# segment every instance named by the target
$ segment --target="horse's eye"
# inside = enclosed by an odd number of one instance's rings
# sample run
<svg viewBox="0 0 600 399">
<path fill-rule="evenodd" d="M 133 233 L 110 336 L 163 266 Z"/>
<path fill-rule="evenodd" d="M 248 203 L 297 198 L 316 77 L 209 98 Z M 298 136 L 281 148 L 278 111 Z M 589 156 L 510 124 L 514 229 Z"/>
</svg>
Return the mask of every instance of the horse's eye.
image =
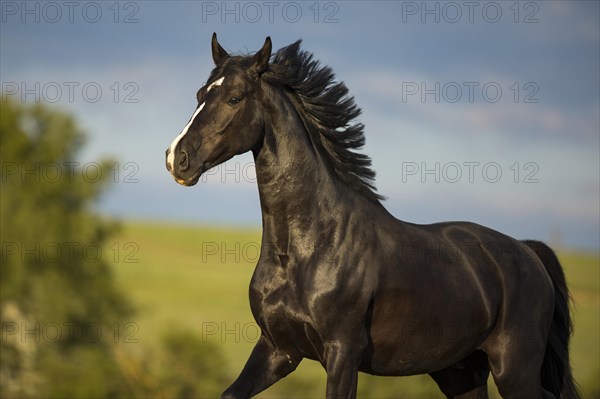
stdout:
<svg viewBox="0 0 600 399">
<path fill-rule="evenodd" d="M 236 105 L 242 100 L 238 97 L 233 97 L 228 100 L 227 104 L 231 106 Z"/>
</svg>

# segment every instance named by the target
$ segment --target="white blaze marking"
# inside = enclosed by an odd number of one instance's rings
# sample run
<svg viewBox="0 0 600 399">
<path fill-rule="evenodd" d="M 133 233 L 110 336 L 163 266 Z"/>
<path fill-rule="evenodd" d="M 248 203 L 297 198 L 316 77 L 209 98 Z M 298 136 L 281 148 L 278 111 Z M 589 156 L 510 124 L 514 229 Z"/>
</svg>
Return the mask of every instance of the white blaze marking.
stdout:
<svg viewBox="0 0 600 399">
<path fill-rule="evenodd" d="M 198 114 L 204 107 L 205 103 L 202 103 L 196 110 L 188 123 L 181 132 L 175 139 L 171 144 L 169 153 L 167 159 L 168 164 L 171 166 L 171 169 L 173 172 L 174 166 L 175 148 L 180 140 L 184 137 L 195 118 Z"/>
<path fill-rule="evenodd" d="M 199 113 L 205 106 L 206 102 L 204 102 L 198 107 L 187 124 L 180 133 L 171 144 L 169 154 L 167 158 L 167 162 L 171 167 L 172 174 L 174 171 L 174 166 L 175 150 L 178 143 L 186 134 L 188 130 L 191 126 L 196 117 Z M 224 77 L 222 77 L 215 81 L 208 86 L 207 91 L 207 95 L 213 87 L 221 86 L 224 80 Z"/>
<path fill-rule="evenodd" d="M 217 86 L 221 86 L 224 80 L 224 77 L 221 77 L 221 78 L 213 82 L 207 89 L 207 95 L 212 88 Z"/>
</svg>

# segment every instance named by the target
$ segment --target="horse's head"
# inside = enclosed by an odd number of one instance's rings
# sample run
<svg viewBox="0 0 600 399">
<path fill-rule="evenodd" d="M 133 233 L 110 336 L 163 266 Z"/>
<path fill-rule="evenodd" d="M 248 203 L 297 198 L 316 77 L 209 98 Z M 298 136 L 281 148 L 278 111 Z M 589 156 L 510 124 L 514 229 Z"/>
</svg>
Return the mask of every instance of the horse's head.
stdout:
<svg viewBox="0 0 600 399">
<path fill-rule="evenodd" d="M 178 183 L 187 186 L 196 184 L 202 173 L 211 168 L 224 162 L 238 154 L 244 153 L 258 146 L 264 133 L 263 115 L 259 101 L 260 90 L 260 76 L 267 69 L 272 46 L 268 36 L 263 46 L 257 53 L 250 57 L 230 56 L 218 43 L 216 34 L 212 36 L 212 56 L 216 67 L 212 72 L 206 85 L 197 92 L 197 107 L 190 120 L 166 151 L 166 166 Z"/>
</svg>

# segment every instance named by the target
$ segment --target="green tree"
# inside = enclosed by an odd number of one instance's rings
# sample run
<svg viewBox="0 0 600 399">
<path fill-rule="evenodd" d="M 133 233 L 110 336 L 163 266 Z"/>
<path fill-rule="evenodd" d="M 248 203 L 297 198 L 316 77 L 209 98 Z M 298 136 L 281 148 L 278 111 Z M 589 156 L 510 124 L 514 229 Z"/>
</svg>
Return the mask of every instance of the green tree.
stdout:
<svg viewBox="0 0 600 399">
<path fill-rule="evenodd" d="M 94 212 L 94 205 L 108 187 L 112 162 L 95 162 L 93 175 L 86 173 L 84 164 L 76 161 L 85 137 L 71 116 L 41 104 L 25 106 L 3 97 L 0 110 L 0 162 L 2 173 L 0 184 L 0 233 L 2 244 L 0 251 L 0 317 L 2 335 L 0 345 L 0 398 L 110 398 L 117 397 L 168 398 L 215 397 L 226 384 L 223 358 L 217 348 L 201 341 L 192 331 L 171 328 L 163 338 L 158 349 L 145 347 L 135 355 L 114 341 L 114 330 L 131 323 L 132 306 L 115 284 L 111 271 L 110 256 L 101 253 L 117 226 Z"/>
<path fill-rule="evenodd" d="M 2 325 L 2 361 L 0 369 L 0 397 L 100 397 L 113 396 L 124 389 L 118 366 L 111 353 L 110 326 L 123 321 L 131 314 L 131 307 L 114 284 L 109 265 L 100 251 L 105 240 L 116 227 L 93 212 L 93 205 L 108 186 L 107 162 L 96 163 L 103 176 L 87 177 L 75 162 L 79 150 L 84 142 L 84 136 L 71 116 L 42 105 L 24 106 L 4 97 L 0 112 L 0 156 L 2 171 L 0 186 L 0 231 L 2 242 L 1 252 L 0 305 Z"/>
</svg>

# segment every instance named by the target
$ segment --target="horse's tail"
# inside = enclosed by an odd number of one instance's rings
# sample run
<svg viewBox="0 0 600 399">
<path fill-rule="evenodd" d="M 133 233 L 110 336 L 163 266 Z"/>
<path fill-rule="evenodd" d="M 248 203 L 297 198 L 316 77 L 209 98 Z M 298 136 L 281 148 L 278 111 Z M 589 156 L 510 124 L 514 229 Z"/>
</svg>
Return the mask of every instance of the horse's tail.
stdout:
<svg viewBox="0 0 600 399">
<path fill-rule="evenodd" d="M 522 241 L 533 250 L 543 263 L 553 283 L 555 294 L 555 300 L 553 318 L 541 372 L 541 383 L 543 388 L 553 393 L 556 398 L 569 399 L 575 399 L 580 397 L 572 372 L 569 360 L 569 341 L 573 331 L 569 305 L 571 300 L 562 266 L 552 249 L 542 242 L 530 240 Z"/>
</svg>

